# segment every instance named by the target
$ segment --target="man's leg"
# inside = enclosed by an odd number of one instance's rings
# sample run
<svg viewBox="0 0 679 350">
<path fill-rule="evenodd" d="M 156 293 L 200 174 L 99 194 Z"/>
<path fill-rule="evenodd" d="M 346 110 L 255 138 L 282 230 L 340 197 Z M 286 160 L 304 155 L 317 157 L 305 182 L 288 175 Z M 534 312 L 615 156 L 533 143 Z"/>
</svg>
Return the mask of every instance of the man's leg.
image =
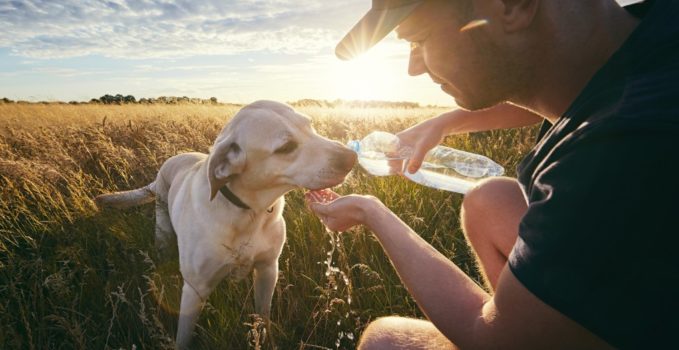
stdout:
<svg viewBox="0 0 679 350">
<path fill-rule="evenodd" d="M 528 208 L 517 180 L 509 178 L 493 178 L 485 181 L 467 193 L 462 203 L 461 220 L 461 225 L 466 236 L 477 256 L 478 261 L 487 284 L 494 290 L 500 273 L 506 264 L 508 256 L 517 239 L 519 222 Z"/>
<path fill-rule="evenodd" d="M 371 322 L 362 334 L 358 347 L 359 350 L 394 349 L 410 349 L 414 350 L 421 349 L 436 349 L 438 350 L 457 349 L 431 322 L 416 319 L 400 317 L 383 317 Z"/>
</svg>

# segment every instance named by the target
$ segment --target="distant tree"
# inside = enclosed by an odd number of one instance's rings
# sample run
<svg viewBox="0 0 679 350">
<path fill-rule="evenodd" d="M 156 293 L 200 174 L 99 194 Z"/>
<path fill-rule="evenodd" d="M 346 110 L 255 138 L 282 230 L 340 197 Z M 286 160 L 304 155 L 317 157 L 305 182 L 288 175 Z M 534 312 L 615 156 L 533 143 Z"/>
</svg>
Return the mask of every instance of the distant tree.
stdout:
<svg viewBox="0 0 679 350">
<path fill-rule="evenodd" d="M 14 103 L 14 101 L 9 99 L 5 97 L 3 97 L 0 101 L 0 103 Z"/>
<path fill-rule="evenodd" d="M 137 102 L 135 97 L 131 95 L 129 95 L 125 96 L 121 94 L 116 94 L 115 96 L 108 94 L 104 95 L 99 98 L 100 103 L 105 104 L 122 104 L 135 103 Z M 94 99 L 93 98 L 90 102 L 94 102 L 92 100 L 96 100 Z"/>
<path fill-rule="evenodd" d="M 124 101 L 124 96 L 121 94 L 116 94 L 114 98 L 114 102 L 117 104 L 122 104 Z"/>
<path fill-rule="evenodd" d="M 100 102 L 103 104 L 110 104 L 114 103 L 115 97 L 111 95 L 107 94 L 105 95 L 100 97 Z"/>
<path fill-rule="evenodd" d="M 218 101 L 216 97 L 212 97 L 209 99 L 211 104 L 218 104 Z"/>
</svg>

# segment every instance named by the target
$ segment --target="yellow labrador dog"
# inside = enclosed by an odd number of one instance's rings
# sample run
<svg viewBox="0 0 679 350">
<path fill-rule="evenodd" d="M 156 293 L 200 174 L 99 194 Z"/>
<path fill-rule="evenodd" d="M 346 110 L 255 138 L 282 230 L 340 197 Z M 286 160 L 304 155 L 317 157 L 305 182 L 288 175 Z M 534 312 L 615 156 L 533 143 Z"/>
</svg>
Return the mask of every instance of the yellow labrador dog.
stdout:
<svg viewBox="0 0 679 350">
<path fill-rule="evenodd" d="M 185 153 L 170 158 L 161 167 L 155 181 L 143 188 L 98 196 L 96 200 L 100 207 L 124 208 L 156 200 L 156 245 L 161 254 L 173 249 L 172 243 L 177 240 L 180 268 L 184 283 L 182 291 L 177 338 L 177 348 L 188 347 L 201 308 L 212 291 L 223 278 L 241 279 L 254 270 L 255 311 L 267 319 L 270 313 L 271 301 L 278 274 L 278 260 L 286 237 L 285 224 L 282 215 L 285 193 L 299 187 L 313 190 L 326 188 L 342 183 L 356 161 L 356 154 L 341 144 L 318 135 L 311 126 L 309 118 L 294 111 L 290 106 L 272 101 L 259 101 L 243 107 L 223 129 L 216 139 L 209 155 L 201 153 Z"/>
</svg>

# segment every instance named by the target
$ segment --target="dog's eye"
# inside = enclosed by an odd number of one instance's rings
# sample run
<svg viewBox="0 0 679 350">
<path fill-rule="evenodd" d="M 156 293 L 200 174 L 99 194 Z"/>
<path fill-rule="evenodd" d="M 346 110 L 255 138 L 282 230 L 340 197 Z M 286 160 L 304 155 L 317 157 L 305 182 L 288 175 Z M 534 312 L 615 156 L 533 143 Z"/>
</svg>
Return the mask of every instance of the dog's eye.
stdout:
<svg viewBox="0 0 679 350">
<path fill-rule="evenodd" d="M 297 143 L 293 141 L 289 141 L 281 147 L 276 150 L 275 153 L 278 154 L 288 154 L 292 152 L 298 147 Z"/>
</svg>

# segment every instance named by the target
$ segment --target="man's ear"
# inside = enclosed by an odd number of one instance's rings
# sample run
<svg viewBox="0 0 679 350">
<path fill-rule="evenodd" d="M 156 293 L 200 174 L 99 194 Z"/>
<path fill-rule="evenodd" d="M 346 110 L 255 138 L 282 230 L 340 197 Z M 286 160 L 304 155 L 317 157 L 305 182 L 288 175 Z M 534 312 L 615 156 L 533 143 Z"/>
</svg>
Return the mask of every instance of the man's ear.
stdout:
<svg viewBox="0 0 679 350">
<path fill-rule="evenodd" d="M 209 155 L 207 163 L 208 180 L 210 187 L 210 200 L 213 200 L 220 188 L 230 181 L 232 177 L 242 172 L 245 166 L 246 154 L 230 135 L 216 143 Z"/>
<path fill-rule="evenodd" d="M 503 6 L 501 15 L 503 27 L 506 32 L 516 32 L 530 26 L 534 19 L 541 1 L 539 0 L 500 0 Z"/>
</svg>

